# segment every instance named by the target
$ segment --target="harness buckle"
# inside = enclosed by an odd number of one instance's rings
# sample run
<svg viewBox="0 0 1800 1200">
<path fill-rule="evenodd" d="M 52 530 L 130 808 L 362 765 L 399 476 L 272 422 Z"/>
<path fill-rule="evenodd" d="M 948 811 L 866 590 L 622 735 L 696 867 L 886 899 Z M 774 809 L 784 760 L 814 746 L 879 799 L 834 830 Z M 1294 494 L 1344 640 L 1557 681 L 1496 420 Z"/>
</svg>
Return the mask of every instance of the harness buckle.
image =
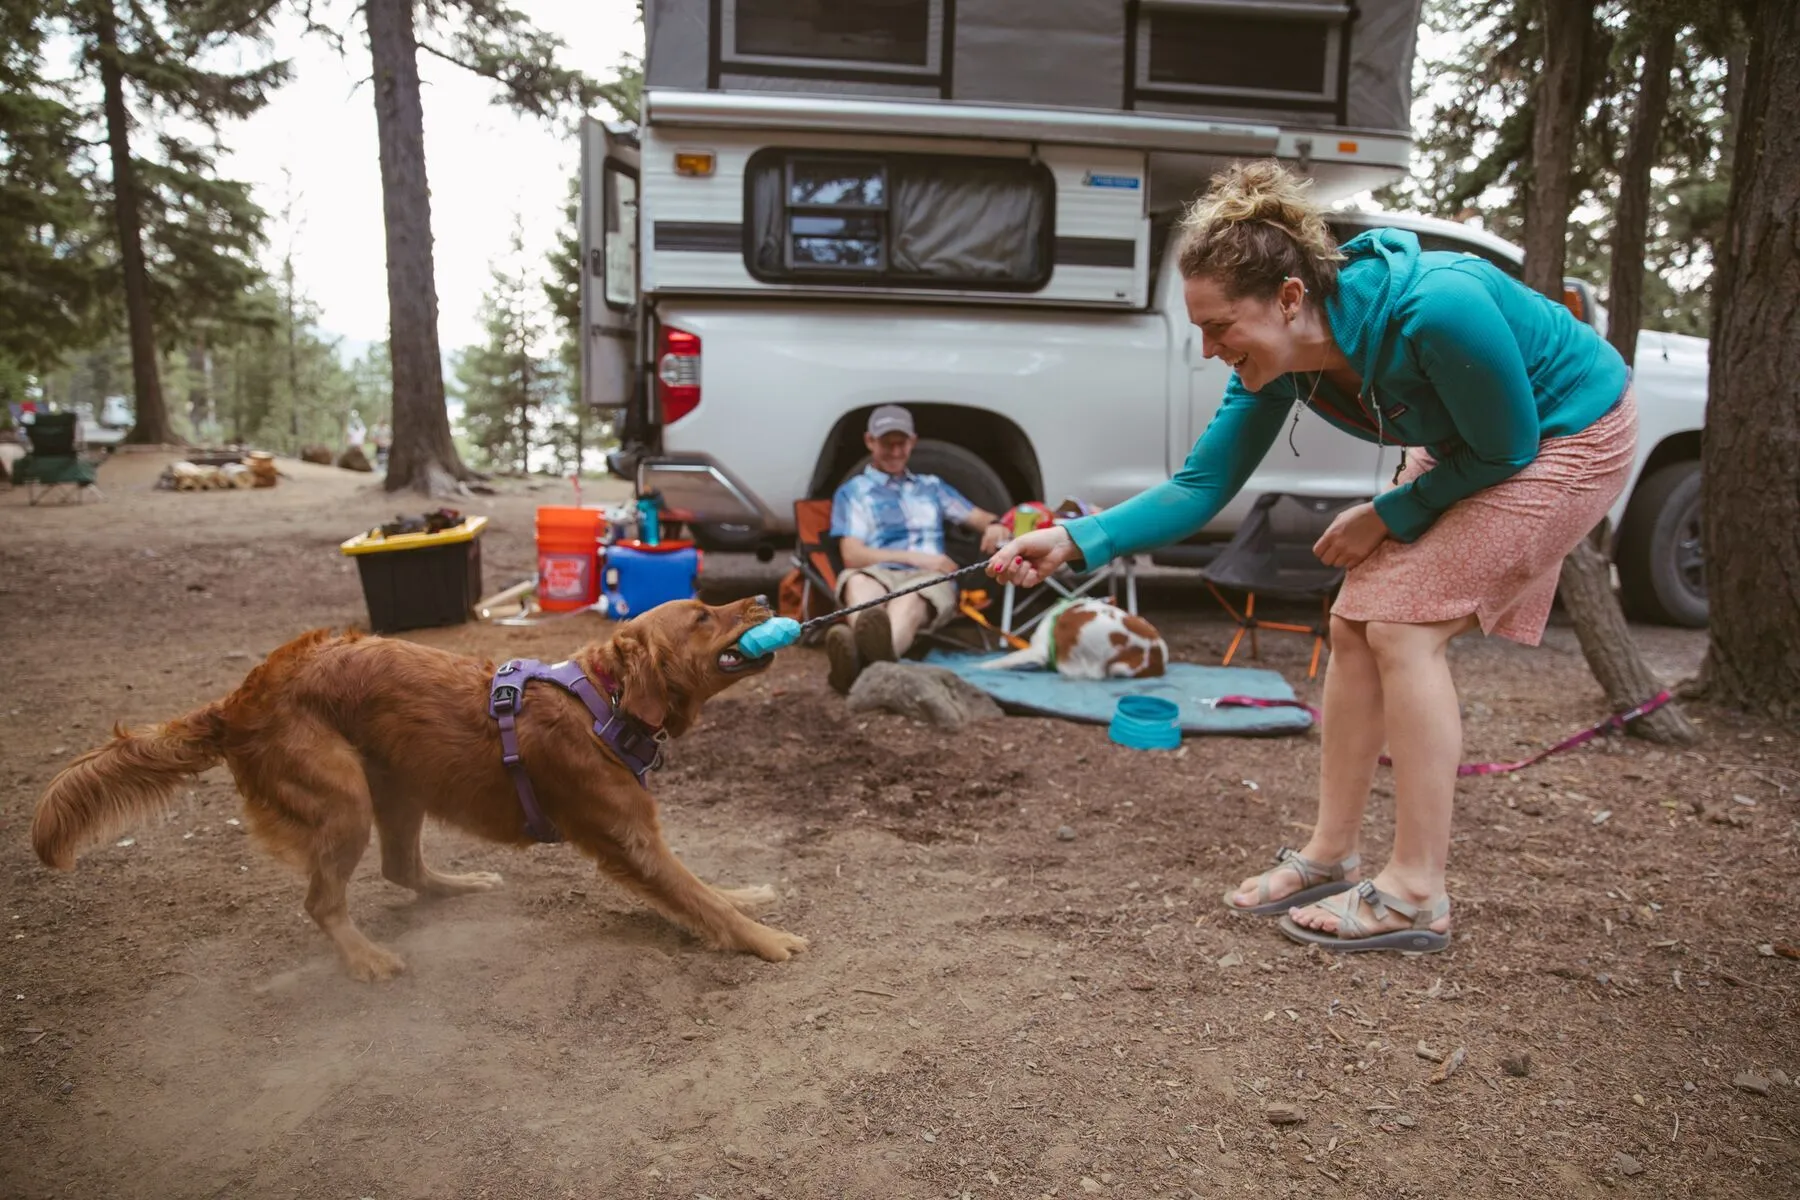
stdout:
<svg viewBox="0 0 1800 1200">
<path fill-rule="evenodd" d="M 496 715 L 512 715 L 518 713 L 521 697 L 521 688 L 511 685 L 494 687 L 491 696 L 491 710 Z M 500 673 L 505 673 L 513 668 L 510 662 Z"/>
</svg>

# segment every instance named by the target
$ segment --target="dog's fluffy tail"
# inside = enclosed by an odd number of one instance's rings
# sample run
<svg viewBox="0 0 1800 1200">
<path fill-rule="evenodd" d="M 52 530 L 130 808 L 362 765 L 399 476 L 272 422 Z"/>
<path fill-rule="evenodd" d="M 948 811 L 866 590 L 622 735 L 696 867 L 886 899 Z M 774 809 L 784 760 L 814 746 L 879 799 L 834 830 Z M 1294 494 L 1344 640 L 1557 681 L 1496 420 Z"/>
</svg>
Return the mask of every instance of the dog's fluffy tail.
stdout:
<svg viewBox="0 0 1800 1200">
<path fill-rule="evenodd" d="M 130 731 L 116 726 L 112 741 L 79 757 L 56 775 L 39 801 L 30 831 L 34 850 L 45 864 L 64 871 L 72 868 L 78 851 L 166 808 L 175 788 L 184 780 L 218 763 L 223 757 L 224 719 L 216 702 L 160 726 Z"/>
</svg>

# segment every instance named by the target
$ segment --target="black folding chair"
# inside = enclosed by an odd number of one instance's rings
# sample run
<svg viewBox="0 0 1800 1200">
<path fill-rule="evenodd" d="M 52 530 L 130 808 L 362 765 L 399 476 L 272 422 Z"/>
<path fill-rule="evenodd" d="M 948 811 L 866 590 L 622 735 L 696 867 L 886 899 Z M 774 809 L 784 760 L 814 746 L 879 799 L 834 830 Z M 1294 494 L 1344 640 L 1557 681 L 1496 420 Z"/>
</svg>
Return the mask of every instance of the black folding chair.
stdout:
<svg viewBox="0 0 1800 1200">
<path fill-rule="evenodd" d="M 1323 565 L 1314 555 L 1311 548 L 1339 512 L 1367 497 L 1331 498 L 1269 493 L 1261 495 L 1231 541 L 1200 573 L 1209 590 L 1238 626 L 1221 664 L 1229 666 L 1247 632 L 1250 636 L 1252 657 L 1260 659 L 1259 630 L 1310 634 L 1315 640 L 1307 677 L 1315 677 L 1329 629 L 1330 604 L 1344 578 L 1344 570 Z M 1319 603 L 1321 616 L 1317 625 L 1267 621 L 1255 615 L 1258 596 L 1268 599 Z M 1241 613 L 1219 589 L 1242 593 L 1245 597 Z"/>
</svg>

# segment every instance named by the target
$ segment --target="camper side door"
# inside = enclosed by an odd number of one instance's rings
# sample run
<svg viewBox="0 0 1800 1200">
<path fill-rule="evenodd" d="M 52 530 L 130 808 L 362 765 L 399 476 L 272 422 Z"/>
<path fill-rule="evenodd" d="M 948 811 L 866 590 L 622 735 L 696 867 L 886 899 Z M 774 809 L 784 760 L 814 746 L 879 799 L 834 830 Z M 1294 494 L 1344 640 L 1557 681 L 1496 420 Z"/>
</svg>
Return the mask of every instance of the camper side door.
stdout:
<svg viewBox="0 0 1800 1200">
<path fill-rule="evenodd" d="M 641 310 L 639 292 L 638 202 L 640 155 L 634 138 L 610 131 L 601 121 L 588 117 L 581 124 L 581 309 L 583 334 L 580 346 L 582 400 L 588 407 L 605 410 L 627 409 L 633 397 L 638 359 L 637 335 Z"/>
</svg>

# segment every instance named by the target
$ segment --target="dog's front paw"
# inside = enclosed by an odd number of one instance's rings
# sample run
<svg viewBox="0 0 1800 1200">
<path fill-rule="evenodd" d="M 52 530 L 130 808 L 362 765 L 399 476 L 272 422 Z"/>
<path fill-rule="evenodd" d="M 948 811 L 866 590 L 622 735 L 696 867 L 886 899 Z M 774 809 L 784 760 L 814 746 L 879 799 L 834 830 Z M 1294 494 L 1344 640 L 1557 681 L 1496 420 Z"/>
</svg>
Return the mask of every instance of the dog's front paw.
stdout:
<svg viewBox="0 0 1800 1200">
<path fill-rule="evenodd" d="M 767 962 L 786 962 L 791 956 L 802 953 L 808 949 L 808 940 L 802 937 L 766 927 L 759 927 L 760 936 L 748 949 Z"/>
<path fill-rule="evenodd" d="M 370 945 L 344 957 L 346 969 L 352 978 L 362 982 L 384 982 L 404 972 L 406 968 L 403 960 L 393 953 L 374 945 Z"/>
</svg>

